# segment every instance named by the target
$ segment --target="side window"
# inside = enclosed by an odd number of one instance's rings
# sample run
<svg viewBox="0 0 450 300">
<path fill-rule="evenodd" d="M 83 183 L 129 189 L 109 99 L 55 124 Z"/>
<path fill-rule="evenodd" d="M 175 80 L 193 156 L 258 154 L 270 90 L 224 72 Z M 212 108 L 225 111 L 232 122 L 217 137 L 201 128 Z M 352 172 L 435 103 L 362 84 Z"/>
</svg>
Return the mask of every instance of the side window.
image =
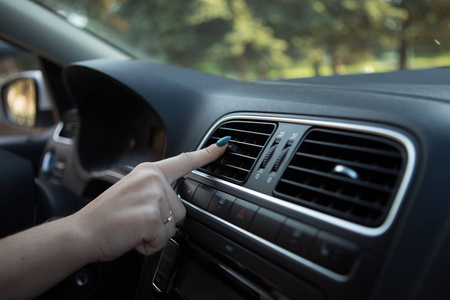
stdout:
<svg viewBox="0 0 450 300">
<path fill-rule="evenodd" d="M 52 112 L 50 99 L 36 57 L 29 53 L 0 39 L 0 86 L 1 90 L 0 98 L 1 102 L 0 115 L 0 136 L 27 134 L 32 134 L 41 132 L 51 126 L 53 122 Z"/>
</svg>

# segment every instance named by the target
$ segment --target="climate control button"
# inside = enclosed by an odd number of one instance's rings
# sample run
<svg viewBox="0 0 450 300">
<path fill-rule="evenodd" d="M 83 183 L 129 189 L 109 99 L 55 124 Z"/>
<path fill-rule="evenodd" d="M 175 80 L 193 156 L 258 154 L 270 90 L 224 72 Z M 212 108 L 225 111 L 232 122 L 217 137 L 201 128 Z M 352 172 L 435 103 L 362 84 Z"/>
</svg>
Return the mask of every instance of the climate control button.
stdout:
<svg viewBox="0 0 450 300">
<path fill-rule="evenodd" d="M 232 206 L 236 199 L 236 197 L 234 197 L 228 194 L 219 191 L 217 192 L 216 192 L 211 201 L 208 207 L 208 211 L 219 217 L 225 220 Z"/>
<path fill-rule="evenodd" d="M 206 210 L 209 206 L 210 202 L 216 191 L 216 190 L 209 187 L 203 184 L 200 184 L 200 185 L 195 192 L 192 199 L 192 203 Z"/>
<path fill-rule="evenodd" d="M 314 238 L 319 234 L 319 230 L 303 223 L 290 219 L 288 219 L 284 224 L 281 230 L 276 243 L 280 246 L 293 253 L 303 257 L 308 258 L 313 242 Z"/>
</svg>

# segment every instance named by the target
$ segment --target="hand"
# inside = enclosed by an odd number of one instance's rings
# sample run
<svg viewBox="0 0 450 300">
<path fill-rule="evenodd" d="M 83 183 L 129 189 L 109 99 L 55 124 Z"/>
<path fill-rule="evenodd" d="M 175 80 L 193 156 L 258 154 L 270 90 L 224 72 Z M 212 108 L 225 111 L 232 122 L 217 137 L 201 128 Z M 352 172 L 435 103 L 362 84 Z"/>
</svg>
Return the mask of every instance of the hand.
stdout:
<svg viewBox="0 0 450 300">
<path fill-rule="evenodd" d="M 117 258 L 133 248 L 145 255 L 149 255 L 163 248 L 169 238 L 173 236 L 176 230 L 175 225 L 185 217 L 186 212 L 184 207 L 170 185 L 176 180 L 191 171 L 209 163 L 220 157 L 225 151 L 226 147 L 215 144 L 201 150 L 184 154 L 154 163 L 144 163 L 139 165 L 129 174 L 98 197 L 77 213 L 71 216 L 76 225 L 83 233 L 91 256 L 90 261 L 107 261 Z M 167 220 L 172 211 L 174 220 L 168 223 Z"/>
</svg>

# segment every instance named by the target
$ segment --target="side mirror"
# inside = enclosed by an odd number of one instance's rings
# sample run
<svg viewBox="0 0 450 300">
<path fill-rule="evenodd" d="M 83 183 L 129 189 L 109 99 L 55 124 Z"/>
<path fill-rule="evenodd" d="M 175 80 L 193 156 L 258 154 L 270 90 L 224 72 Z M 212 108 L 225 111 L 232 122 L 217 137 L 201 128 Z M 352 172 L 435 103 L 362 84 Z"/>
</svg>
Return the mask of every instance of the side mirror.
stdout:
<svg viewBox="0 0 450 300">
<path fill-rule="evenodd" d="M 27 128 L 44 127 L 51 126 L 54 122 L 50 101 L 43 79 L 41 71 L 27 71 L 19 73 L 15 75 L 3 83 L 1 87 L 1 98 L 2 104 L 7 120 L 14 125 Z"/>
</svg>

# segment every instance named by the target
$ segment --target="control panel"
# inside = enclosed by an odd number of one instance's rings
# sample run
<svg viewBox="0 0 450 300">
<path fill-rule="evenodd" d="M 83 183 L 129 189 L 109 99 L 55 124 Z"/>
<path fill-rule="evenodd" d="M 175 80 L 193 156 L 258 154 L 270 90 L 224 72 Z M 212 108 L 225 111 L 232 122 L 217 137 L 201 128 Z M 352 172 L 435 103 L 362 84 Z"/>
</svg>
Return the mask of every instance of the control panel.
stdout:
<svg viewBox="0 0 450 300">
<path fill-rule="evenodd" d="M 225 224 L 232 224 L 249 233 L 286 250 L 293 254 L 308 260 L 337 274 L 344 275 L 349 273 L 358 256 L 358 249 L 357 245 L 333 234 L 323 231 L 274 211 L 245 200 L 212 188 L 206 185 L 190 179 L 186 179 L 179 182 L 176 189 L 182 199 L 217 217 Z"/>
</svg>

